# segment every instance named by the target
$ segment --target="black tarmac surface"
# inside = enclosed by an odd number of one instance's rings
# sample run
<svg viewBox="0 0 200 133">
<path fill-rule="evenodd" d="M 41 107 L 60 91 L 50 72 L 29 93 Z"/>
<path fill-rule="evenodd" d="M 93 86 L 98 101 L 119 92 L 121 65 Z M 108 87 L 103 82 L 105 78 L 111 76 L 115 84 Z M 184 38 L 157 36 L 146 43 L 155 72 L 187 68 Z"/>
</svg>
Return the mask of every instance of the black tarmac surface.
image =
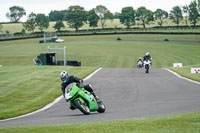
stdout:
<svg viewBox="0 0 200 133">
<path fill-rule="evenodd" d="M 151 69 L 149 74 L 144 73 L 144 69 L 118 68 L 103 68 L 89 79 L 85 82 L 92 84 L 95 89 L 96 93 L 106 105 L 106 111 L 102 114 L 95 112 L 90 115 L 84 115 L 78 110 L 73 111 L 69 109 L 69 103 L 66 103 L 64 99 L 61 100 L 50 108 L 46 110 L 32 115 L 17 119 L 4 121 L 0 121 L 0 127 L 7 126 L 39 125 L 65 124 L 70 123 L 78 123 L 99 121 L 116 120 L 120 119 L 139 118 L 158 116 L 165 115 L 181 113 L 192 112 L 200 112 L 200 84 L 196 84 L 180 78 L 171 73 L 166 70 L 162 69 Z"/>
</svg>

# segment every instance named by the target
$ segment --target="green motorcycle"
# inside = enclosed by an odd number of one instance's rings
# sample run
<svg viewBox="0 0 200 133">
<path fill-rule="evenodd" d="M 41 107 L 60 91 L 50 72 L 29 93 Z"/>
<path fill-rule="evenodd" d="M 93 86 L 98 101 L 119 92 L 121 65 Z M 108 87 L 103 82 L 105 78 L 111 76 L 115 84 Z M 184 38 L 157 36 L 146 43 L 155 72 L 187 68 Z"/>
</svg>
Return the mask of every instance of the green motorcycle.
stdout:
<svg viewBox="0 0 200 133">
<path fill-rule="evenodd" d="M 78 109 L 83 113 L 87 115 L 88 115 L 92 112 L 96 111 L 100 113 L 104 113 L 106 108 L 102 101 L 98 100 L 100 101 L 97 102 L 94 96 L 89 92 L 82 87 L 79 88 L 76 83 L 70 83 L 65 89 L 65 97 L 66 101 L 70 103 L 73 108 Z"/>
</svg>

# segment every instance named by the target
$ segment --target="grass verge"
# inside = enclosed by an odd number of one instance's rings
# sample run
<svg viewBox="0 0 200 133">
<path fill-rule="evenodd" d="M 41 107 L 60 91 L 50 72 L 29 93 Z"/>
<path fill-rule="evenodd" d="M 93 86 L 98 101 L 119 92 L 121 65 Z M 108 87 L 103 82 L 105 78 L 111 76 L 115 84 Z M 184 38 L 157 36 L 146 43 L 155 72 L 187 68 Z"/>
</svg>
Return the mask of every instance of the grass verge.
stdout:
<svg viewBox="0 0 200 133">
<path fill-rule="evenodd" d="M 170 67 L 169 69 L 177 73 L 182 76 L 193 80 L 198 81 L 200 82 L 200 74 L 191 74 L 191 68 L 200 68 L 200 65 L 192 65 L 188 66 L 185 66 L 181 68 L 174 68 Z"/>
<path fill-rule="evenodd" d="M 134 119 L 120 120 L 101 122 L 86 123 L 80 124 L 55 125 L 51 126 L 50 125 L 44 126 L 32 126 L 16 127 L 12 127 L 0 128 L 0 133 L 56 133 L 61 133 L 65 132 L 74 133 L 123 133 L 200 133 L 200 113 L 189 113 L 185 114 L 181 114 L 175 115 L 165 116 L 150 118 Z"/>
<path fill-rule="evenodd" d="M 45 106 L 45 105 L 49 103 L 62 94 L 61 91 L 60 86 L 61 82 L 59 76 L 60 72 L 64 70 L 67 70 L 71 75 L 75 75 L 81 78 L 83 78 L 88 75 L 92 72 L 98 68 L 92 67 L 68 67 L 36 66 L 23 66 L 25 67 L 19 66 L 15 66 L 11 67 L 7 66 L 9 67 L 5 67 L 0 68 L 0 90 L 1 88 L 0 95 L 0 119 L 3 119 L 17 116 L 25 114 L 41 108 Z"/>
</svg>

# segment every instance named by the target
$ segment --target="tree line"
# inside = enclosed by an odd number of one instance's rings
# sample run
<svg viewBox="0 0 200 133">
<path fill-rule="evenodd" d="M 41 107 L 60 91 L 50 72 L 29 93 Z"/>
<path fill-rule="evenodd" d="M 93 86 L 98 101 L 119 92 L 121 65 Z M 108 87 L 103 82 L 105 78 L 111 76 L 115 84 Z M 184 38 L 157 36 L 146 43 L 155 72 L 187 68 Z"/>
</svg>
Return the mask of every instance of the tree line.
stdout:
<svg viewBox="0 0 200 133">
<path fill-rule="evenodd" d="M 169 13 L 161 9 L 158 9 L 154 12 L 150 10 L 145 8 L 144 6 L 139 8 L 135 10 L 131 6 L 122 8 L 121 13 L 111 13 L 104 5 L 99 5 L 92 9 L 88 11 L 85 10 L 84 7 L 78 6 L 71 6 L 66 10 L 57 11 L 55 10 L 50 12 L 48 16 L 44 14 L 40 13 L 38 14 L 32 13 L 28 15 L 27 21 L 23 23 L 24 29 L 30 32 L 34 32 L 35 28 L 38 27 L 42 32 L 49 27 L 49 21 L 57 21 L 53 27 L 58 31 L 65 27 L 63 23 L 65 20 L 70 27 L 70 28 L 74 28 L 77 32 L 79 28 L 81 28 L 85 23 L 89 23 L 89 26 L 93 28 L 97 27 L 99 21 L 103 30 L 107 20 L 112 20 L 117 17 L 123 25 L 124 24 L 128 29 L 135 25 L 137 21 L 141 21 L 140 25 L 142 25 L 144 29 L 148 23 L 152 21 L 156 21 L 159 26 L 162 27 L 164 20 L 168 18 L 172 20 L 178 27 L 180 23 L 183 19 L 187 27 L 190 22 L 194 26 L 194 28 L 199 20 L 200 14 L 200 0 L 194 0 L 188 5 L 182 7 L 178 6 L 173 7 Z M 26 12 L 23 7 L 15 6 L 9 8 L 10 12 L 5 15 L 10 19 L 11 22 L 19 22 L 22 17 L 26 15 Z M 0 32 L 2 28 L 0 24 Z"/>
</svg>

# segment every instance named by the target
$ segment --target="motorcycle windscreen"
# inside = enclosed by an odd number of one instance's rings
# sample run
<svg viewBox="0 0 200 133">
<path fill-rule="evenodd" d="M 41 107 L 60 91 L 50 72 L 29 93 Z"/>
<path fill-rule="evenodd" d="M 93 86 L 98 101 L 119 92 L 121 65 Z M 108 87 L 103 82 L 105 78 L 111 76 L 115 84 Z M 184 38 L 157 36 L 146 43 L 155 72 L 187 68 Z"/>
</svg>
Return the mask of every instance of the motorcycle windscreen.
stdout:
<svg viewBox="0 0 200 133">
<path fill-rule="evenodd" d="M 72 83 L 68 85 L 65 89 L 65 97 L 68 101 L 69 99 L 74 97 L 78 91 L 79 88 L 76 86 L 76 83 Z"/>
<path fill-rule="evenodd" d="M 146 64 L 145 67 L 147 69 L 149 69 L 149 64 Z"/>
</svg>

